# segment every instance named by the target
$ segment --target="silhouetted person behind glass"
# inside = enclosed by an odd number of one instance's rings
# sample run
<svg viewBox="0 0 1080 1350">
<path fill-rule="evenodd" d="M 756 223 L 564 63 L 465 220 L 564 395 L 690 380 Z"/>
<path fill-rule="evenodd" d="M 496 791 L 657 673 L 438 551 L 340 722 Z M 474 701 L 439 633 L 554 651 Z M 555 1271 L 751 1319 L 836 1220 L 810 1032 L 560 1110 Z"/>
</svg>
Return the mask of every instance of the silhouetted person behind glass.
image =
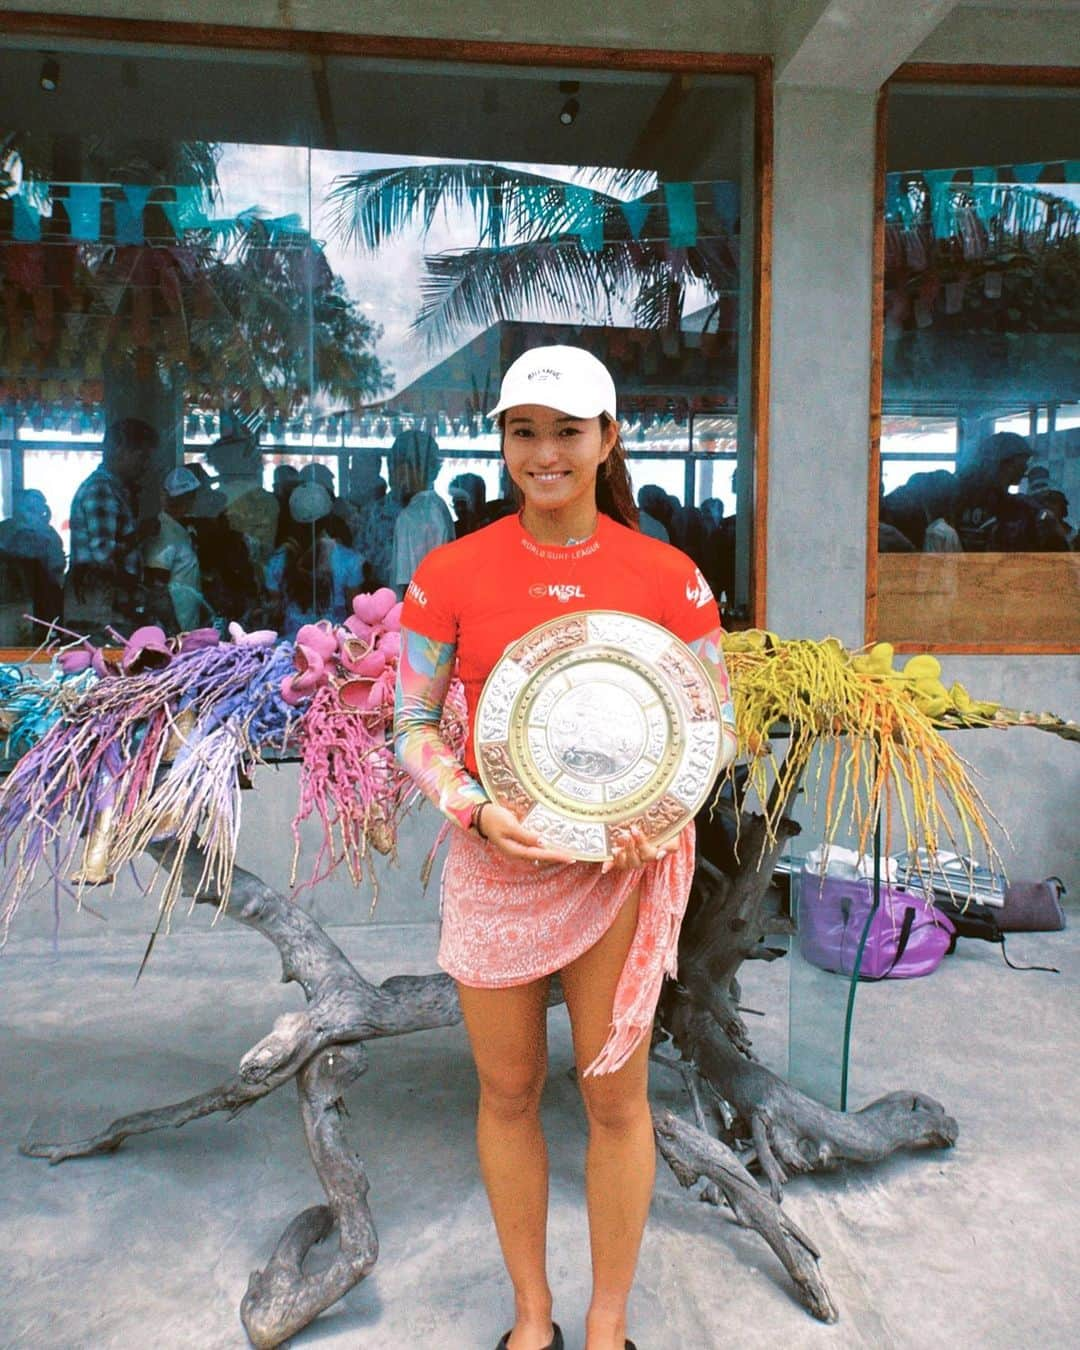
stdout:
<svg viewBox="0 0 1080 1350">
<path fill-rule="evenodd" d="M 25 489 L 14 493 L 13 516 L 0 522 L 0 557 L 8 574 L 5 578 L 6 599 L 18 598 L 30 613 L 41 619 L 54 619 L 61 614 L 65 559 L 61 538 L 50 524 L 51 514 L 45 495 L 37 489 Z M 21 645 L 25 639 L 21 635 L 8 638 L 13 645 Z"/>
<path fill-rule="evenodd" d="M 1022 499 L 1009 492 L 1009 488 L 1018 485 L 1023 478 L 1032 452 L 1025 438 L 1015 433 L 1003 432 L 990 436 L 979 443 L 973 461 L 956 475 L 953 520 L 965 551 L 1001 551 L 1026 547 L 1023 539 L 1028 512 L 1021 503 Z"/>
<path fill-rule="evenodd" d="M 718 601 L 725 595 L 730 603 L 734 593 L 735 553 L 735 517 L 725 518 L 723 501 L 716 497 L 711 497 L 702 502 L 701 515 L 705 533 L 705 546 L 706 562 L 702 569 Z"/>
<path fill-rule="evenodd" d="M 351 488 L 350 501 L 357 510 L 359 522 L 354 540 L 357 549 L 364 559 L 364 590 L 372 591 L 389 585 L 392 567 L 394 525 L 401 509 L 400 504 L 389 492 L 385 479 L 378 474 Z"/>
<path fill-rule="evenodd" d="M 288 538 L 271 556 L 266 569 L 267 588 L 275 606 L 273 623 L 283 637 L 292 639 L 302 625 L 326 618 L 340 624 L 351 612 L 351 600 L 363 587 L 363 557 L 351 546 L 349 531 L 343 520 L 333 513 L 331 494 L 318 482 L 308 480 L 300 484 L 290 496 L 289 510 L 298 528 L 297 534 Z"/>
<path fill-rule="evenodd" d="M 429 432 L 411 430 L 398 435 L 388 456 L 392 490 L 403 507 L 394 525 L 391 583 L 402 597 L 416 567 L 430 550 L 454 539 L 454 525 L 449 509 L 433 488 L 439 467 L 438 445 Z"/>
<path fill-rule="evenodd" d="M 667 496 L 659 486 L 650 484 L 642 486 L 637 493 L 637 503 L 639 510 L 639 528 L 641 532 L 666 542 L 670 541 L 667 523 L 670 519 L 671 511 Z"/>
<path fill-rule="evenodd" d="M 163 480 L 158 535 L 144 542 L 142 548 L 145 582 L 154 599 L 155 617 L 169 632 L 190 631 L 212 617 L 201 590 L 201 572 L 194 538 L 187 525 L 200 490 L 200 479 L 188 467 L 174 467 Z"/>
<path fill-rule="evenodd" d="M 223 632 L 228 622 L 234 620 L 246 627 L 256 626 L 264 607 L 264 599 L 247 544 L 243 536 L 230 525 L 226 511 L 228 500 L 223 492 L 210 487 L 210 480 L 200 464 L 187 466 L 201 482 L 185 522 L 194 535 L 200 571 L 202 595 L 215 616 L 215 623 Z"/>
<path fill-rule="evenodd" d="M 480 527 L 486 502 L 486 486 L 484 480 L 477 474 L 469 472 L 455 476 L 450 482 L 449 493 L 455 520 L 455 532 L 458 539 Z"/>
<path fill-rule="evenodd" d="M 279 464 L 274 469 L 272 491 L 279 504 L 279 515 L 275 543 L 275 548 L 281 545 L 288 536 L 294 523 L 288 511 L 288 502 L 293 491 L 300 483 L 300 472 L 295 466 L 288 464 Z"/>
<path fill-rule="evenodd" d="M 157 532 L 157 518 L 136 523 L 135 496 L 158 444 L 158 433 L 145 421 L 128 417 L 108 427 L 102 450 L 102 462 L 77 489 L 71 505 L 71 564 L 64 594 L 65 622 L 79 630 L 89 632 L 132 619 L 141 567 L 139 544 Z"/>
<path fill-rule="evenodd" d="M 226 515 L 230 526 L 244 538 L 257 576 L 261 576 L 267 559 L 275 546 L 280 510 L 277 498 L 262 487 L 262 457 L 257 439 L 243 425 L 222 420 L 226 433 L 209 447 L 206 457 L 218 474 L 219 489 L 226 498 Z"/>
<path fill-rule="evenodd" d="M 704 570 L 707 563 L 707 530 L 701 513 L 695 506 L 685 506 L 672 494 L 667 494 L 671 510 L 669 518 L 665 523 L 671 543 L 689 555 L 700 568 Z"/>
<path fill-rule="evenodd" d="M 957 479 L 947 469 L 912 474 L 907 481 L 880 500 L 879 519 L 882 526 L 889 527 L 883 532 L 879 531 L 879 552 L 924 551 L 927 529 L 935 522 L 942 520 L 952 523 L 957 503 Z"/>
<path fill-rule="evenodd" d="M 61 537 L 51 525 L 51 512 L 44 493 L 36 489 L 24 489 L 14 494 L 12 518 L 0 521 L 0 551 L 13 557 L 32 559 L 40 564 L 47 579 L 58 589 L 64 584 L 65 558 Z"/>
<path fill-rule="evenodd" d="M 1024 478 L 1031 452 L 1028 442 L 1018 434 L 1005 432 L 993 435 L 980 444 L 974 464 L 956 476 L 955 525 L 965 550 L 1018 551 L 1066 551 L 1069 547 L 1067 534 L 1053 512 L 1031 497 L 1008 491 Z"/>
</svg>

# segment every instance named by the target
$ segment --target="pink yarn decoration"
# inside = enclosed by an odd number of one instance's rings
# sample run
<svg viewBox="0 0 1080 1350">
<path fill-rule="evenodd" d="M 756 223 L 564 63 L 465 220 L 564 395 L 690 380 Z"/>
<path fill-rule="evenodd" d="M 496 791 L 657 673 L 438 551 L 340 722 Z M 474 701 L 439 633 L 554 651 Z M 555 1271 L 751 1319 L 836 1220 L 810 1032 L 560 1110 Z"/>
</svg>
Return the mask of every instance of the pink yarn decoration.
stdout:
<svg viewBox="0 0 1080 1350">
<path fill-rule="evenodd" d="M 292 825 L 294 844 L 293 883 L 301 850 L 300 825 L 314 813 L 322 824 L 322 840 L 305 888 L 325 878 L 344 860 L 354 884 L 361 884 L 366 863 L 373 882 L 371 850 L 392 853 L 400 818 L 419 797 L 419 789 L 396 762 L 392 743 L 394 692 L 400 649 L 400 605 L 393 591 L 385 587 L 372 595 L 360 594 L 353 599 L 353 614 L 337 632 L 336 655 L 328 655 L 301 724 L 302 760 L 299 803 Z M 463 754 L 467 724 L 464 687 L 457 679 L 451 685 L 443 711 L 443 736 L 456 754 Z M 300 672 L 285 678 L 281 692 L 287 703 L 307 696 L 297 688 L 312 677 L 314 653 L 306 641 L 295 655 Z M 297 635 L 300 641 L 310 637 L 310 625 Z"/>
</svg>

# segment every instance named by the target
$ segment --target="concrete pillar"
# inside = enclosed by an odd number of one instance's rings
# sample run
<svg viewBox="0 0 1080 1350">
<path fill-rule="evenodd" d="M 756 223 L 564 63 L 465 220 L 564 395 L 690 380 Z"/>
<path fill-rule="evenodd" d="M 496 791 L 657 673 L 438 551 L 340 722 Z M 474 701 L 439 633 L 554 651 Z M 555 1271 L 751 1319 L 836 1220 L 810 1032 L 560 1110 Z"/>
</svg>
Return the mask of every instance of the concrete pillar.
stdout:
<svg viewBox="0 0 1080 1350">
<path fill-rule="evenodd" d="M 779 86 L 775 104 L 775 133 L 767 567 L 767 625 L 787 637 L 835 635 L 851 646 L 863 642 L 865 592 L 871 350 L 873 183 L 876 94 Z"/>
</svg>

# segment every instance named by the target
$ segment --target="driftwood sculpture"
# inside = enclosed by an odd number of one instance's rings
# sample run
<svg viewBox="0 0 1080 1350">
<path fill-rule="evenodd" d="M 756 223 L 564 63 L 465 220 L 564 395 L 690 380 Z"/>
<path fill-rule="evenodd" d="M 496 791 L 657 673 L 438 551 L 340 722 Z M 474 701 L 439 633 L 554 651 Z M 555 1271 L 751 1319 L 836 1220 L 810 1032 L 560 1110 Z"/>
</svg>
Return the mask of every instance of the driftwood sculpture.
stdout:
<svg viewBox="0 0 1080 1350">
<path fill-rule="evenodd" d="M 777 930 L 777 921 L 761 917 L 780 838 L 756 866 L 735 864 L 730 872 L 701 855 L 680 950 L 680 978 L 667 986 L 657 1018 L 654 1055 L 684 1077 L 695 1107 L 693 1123 L 665 1111 L 653 1113 L 659 1150 L 682 1186 L 708 1185 L 705 1198 L 727 1203 L 739 1223 L 757 1231 L 775 1252 L 811 1315 L 831 1323 L 838 1315 L 818 1265 L 819 1249 L 780 1206 L 781 1188 L 787 1175 L 831 1168 L 844 1160 L 875 1161 L 898 1149 L 950 1146 L 958 1127 L 937 1103 L 911 1092 L 895 1093 L 850 1116 L 832 1111 L 794 1090 L 754 1060 L 747 1030 L 738 1013 L 738 968 L 758 954 L 761 937 Z M 244 1054 L 234 1078 L 188 1100 L 122 1117 L 87 1139 L 59 1144 L 28 1138 L 21 1151 L 54 1163 L 117 1150 L 127 1137 L 182 1125 L 220 1110 L 235 1115 L 291 1080 L 296 1082 L 306 1142 L 326 1201 L 303 1211 L 286 1226 L 265 1268 L 252 1274 L 239 1311 L 248 1336 L 257 1347 L 279 1346 L 371 1273 L 379 1254 L 376 1227 L 368 1201 L 369 1179 L 346 1137 L 340 1106 L 343 1093 L 366 1069 L 364 1041 L 454 1024 L 461 1019 L 454 983 L 444 974 L 393 977 L 376 986 L 366 981 L 313 918 L 250 872 L 235 872 L 225 914 L 266 936 L 280 951 L 283 980 L 301 984 L 307 1007 L 281 1015 L 268 1035 Z M 329 1268 L 307 1275 L 303 1264 L 309 1249 L 336 1231 L 338 1251 Z M 184 863 L 184 890 L 203 903 L 217 903 L 218 896 L 198 891 L 203 860 L 193 849 Z M 760 818 L 743 822 L 748 842 L 763 826 Z M 160 861 L 168 865 L 168 847 L 154 846 Z M 765 1190 L 749 1169 L 764 1174 Z"/>
<path fill-rule="evenodd" d="M 234 645 L 153 643 L 154 669 L 128 649 L 115 669 L 90 652 L 99 682 L 50 691 L 46 716 L 33 712 L 23 673 L 11 677 L 9 736 L 17 740 L 30 720 L 36 729 L 0 796 L 0 841 L 9 856 L 0 924 L 48 856 L 53 873 L 72 874 L 81 833 L 87 836 L 80 870 L 100 881 L 137 852 L 150 851 L 167 875 L 163 906 L 183 894 L 263 933 L 280 951 L 283 981 L 300 983 L 307 1006 L 286 1014 L 242 1057 L 234 1078 L 186 1101 L 125 1116 L 90 1138 L 65 1144 L 28 1138 L 22 1151 L 54 1163 L 117 1150 L 126 1138 L 221 1112 L 236 1114 L 295 1079 L 308 1148 L 326 1198 L 289 1222 L 264 1269 L 252 1274 L 240 1310 L 255 1346 L 279 1346 L 366 1277 L 379 1255 L 367 1175 L 344 1134 L 341 1096 L 366 1070 L 364 1041 L 455 1024 L 461 1017 L 453 982 L 443 974 L 393 977 L 376 986 L 362 976 L 312 917 L 255 875 L 233 867 L 240 791 L 259 762 L 258 747 L 290 735 L 299 681 L 314 684 L 312 651 L 238 634 Z M 958 1126 L 939 1104 L 913 1091 L 894 1092 L 851 1114 L 831 1110 L 793 1089 L 757 1061 L 739 1008 L 741 963 L 777 955 L 766 939 L 791 928 L 766 902 L 777 859 L 798 828 L 787 815 L 801 783 L 818 792 L 828 830 L 852 820 L 863 843 L 898 804 L 908 847 L 936 848 L 942 828 L 947 840 L 990 847 L 980 801 L 955 753 L 934 729 L 943 695 L 926 677 L 891 670 L 891 650 L 852 657 L 837 642 L 783 642 L 768 634 L 737 635 L 728 649 L 744 767 L 732 776 L 724 810 L 699 814 L 697 869 L 680 941 L 678 979 L 666 982 L 657 1012 L 652 1057 L 685 1082 L 694 1119 L 654 1112 L 657 1146 L 680 1184 L 730 1208 L 737 1222 L 758 1232 L 778 1257 L 811 1315 L 828 1323 L 839 1316 L 819 1268 L 819 1251 L 781 1205 L 784 1182 L 793 1175 L 882 1159 L 897 1150 L 948 1147 Z M 389 669 L 376 679 L 347 667 L 349 703 L 333 681 L 318 688 L 303 719 L 301 816 L 317 810 L 326 828 L 320 864 L 344 860 L 356 876 L 368 844 L 385 845 L 410 786 L 396 781 L 385 739 Z M 393 630 L 393 612 L 360 621 L 334 658 L 329 630 L 325 664 L 363 661 Z M 1075 739 L 1075 725 L 978 706 L 956 685 L 948 718 L 1006 725 L 1023 720 Z M 337 1255 L 326 1269 L 305 1270 L 306 1254 L 336 1231 Z M 782 720 L 790 737 L 781 759 L 765 737 Z M 448 712 L 451 734 L 462 734 L 459 701 Z M 812 784 L 807 771 L 816 748 L 824 757 Z"/>
</svg>

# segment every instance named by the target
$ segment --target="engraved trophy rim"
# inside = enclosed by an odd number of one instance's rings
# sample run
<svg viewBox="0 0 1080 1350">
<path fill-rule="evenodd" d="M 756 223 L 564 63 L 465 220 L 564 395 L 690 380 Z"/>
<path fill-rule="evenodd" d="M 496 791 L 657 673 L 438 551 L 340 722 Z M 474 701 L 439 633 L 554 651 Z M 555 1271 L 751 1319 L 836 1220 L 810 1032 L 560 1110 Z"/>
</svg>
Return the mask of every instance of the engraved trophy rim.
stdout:
<svg viewBox="0 0 1080 1350">
<path fill-rule="evenodd" d="M 720 707 L 712 680 L 703 664 L 681 639 L 654 621 L 620 610 L 579 610 L 539 624 L 509 645 L 484 682 L 474 721 L 474 746 L 481 781 L 491 800 L 506 807 L 556 846 L 583 860 L 598 861 L 611 857 L 617 833 L 636 823 L 652 843 L 660 843 L 678 833 L 706 800 L 719 770 L 722 735 Z"/>
</svg>

